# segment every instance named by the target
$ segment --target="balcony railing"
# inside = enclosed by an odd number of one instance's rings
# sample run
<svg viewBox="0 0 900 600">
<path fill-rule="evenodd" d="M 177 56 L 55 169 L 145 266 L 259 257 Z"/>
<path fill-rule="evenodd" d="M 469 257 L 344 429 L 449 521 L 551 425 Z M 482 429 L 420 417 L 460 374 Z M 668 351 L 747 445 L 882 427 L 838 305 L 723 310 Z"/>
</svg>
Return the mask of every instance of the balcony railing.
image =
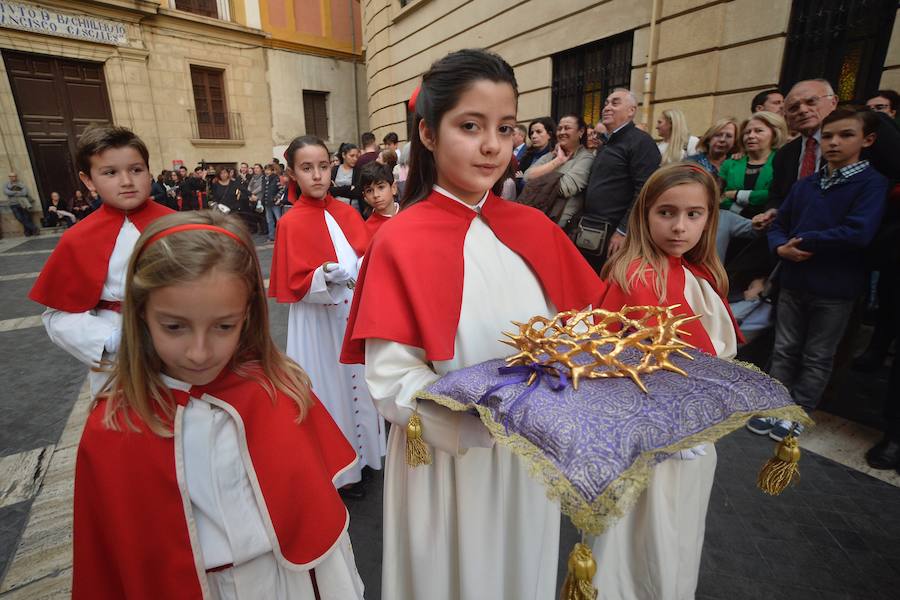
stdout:
<svg viewBox="0 0 900 600">
<path fill-rule="evenodd" d="M 188 109 L 192 132 L 192 138 L 207 140 L 244 140 L 241 114 L 236 112 L 212 113 L 203 111 L 199 112 L 193 109 Z"/>
</svg>

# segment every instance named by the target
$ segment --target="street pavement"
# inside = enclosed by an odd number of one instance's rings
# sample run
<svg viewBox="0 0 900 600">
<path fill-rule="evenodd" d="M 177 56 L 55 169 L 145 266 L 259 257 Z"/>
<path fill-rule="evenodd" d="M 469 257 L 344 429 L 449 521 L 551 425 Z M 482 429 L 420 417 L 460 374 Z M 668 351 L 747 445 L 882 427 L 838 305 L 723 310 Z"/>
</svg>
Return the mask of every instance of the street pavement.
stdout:
<svg viewBox="0 0 900 600">
<path fill-rule="evenodd" d="M 764 496 L 755 486 L 757 470 L 771 455 L 773 443 L 741 429 L 717 443 L 719 461 L 710 504 L 697 600 L 788 599 L 795 600 L 882 599 L 897 598 L 900 581 L 900 478 L 894 472 L 866 474 L 860 455 L 878 434 L 880 404 L 886 383 L 885 369 L 874 375 L 841 373 L 825 412 L 814 415 L 821 425 L 802 437 L 804 452 L 799 483 L 778 497 Z M 68 597 L 71 575 L 71 497 L 74 451 L 90 403 L 83 386 L 86 368 L 50 342 L 39 320 L 41 309 L 25 297 L 59 237 L 48 234 L 29 240 L 0 240 L 0 360 L 4 373 L 0 404 L 0 600 Z M 350 532 L 359 569 L 370 600 L 380 598 L 381 552 L 381 472 L 374 473 L 366 499 L 348 502 L 351 518 Z M 283 348 L 286 340 L 287 307 L 270 302 L 273 338 Z M 564 561 L 578 534 L 564 518 L 560 547 L 560 580 L 564 575 Z M 271 257 L 271 245 L 257 238 L 262 268 L 267 272 Z"/>
</svg>

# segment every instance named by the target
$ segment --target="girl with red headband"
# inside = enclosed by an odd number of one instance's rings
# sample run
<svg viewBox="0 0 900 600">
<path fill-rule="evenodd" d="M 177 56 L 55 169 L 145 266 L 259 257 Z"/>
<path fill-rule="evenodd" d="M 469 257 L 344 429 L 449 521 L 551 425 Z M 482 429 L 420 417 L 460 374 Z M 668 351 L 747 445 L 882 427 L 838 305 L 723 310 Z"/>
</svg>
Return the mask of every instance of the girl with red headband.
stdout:
<svg viewBox="0 0 900 600">
<path fill-rule="evenodd" d="M 330 196 L 331 170 L 329 150 L 321 140 L 313 136 L 302 136 L 293 140 L 286 151 L 287 172 L 290 178 L 289 197 L 293 207 L 279 222 L 276 231 L 270 278 L 269 295 L 279 302 L 290 304 L 286 354 L 305 367 L 310 376 L 312 386 L 361 459 L 336 482 L 345 498 L 358 499 L 364 497 L 363 467 L 379 470 L 386 448 L 384 422 L 375 409 L 365 385 L 363 367 L 339 364 L 339 355 L 353 296 L 359 262 L 369 242 L 369 233 L 358 211 Z"/>
<path fill-rule="evenodd" d="M 356 569 L 347 529 L 349 517 L 332 481 L 355 464 L 357 455 L 311 390 L 306 372 L 276 349 L 270 337 L 265 290 L 251 239 L 236 219 L 210 211 L 171 214 L 150 225 L 137 242 L 127 275 L 120 350 L 110 378 L 88 418 L 78 451 L 75 474 L 73 599 L 250 598 L 305 600 L 363 598 L 363 586 Z"/>
<path fill-rule="evenodd" d="M 691 163 L 679 163 L 659 168 L 646 182 L 631 212 L 625 245 L 606 262 L 600 276 L 609 284 L 599 307 L 617 312 L 624 306 L 677 306 L 676 313 L 685 316 L 700 315 L 700 319 L 683 324 L 684 340 L 702 351 L 724 358 L 734 358 L 741 337 L 726 301 L 728 280 L 716 251 L 719 193 L 715 180 L 701 166 Z M 705 519 L 716 466 L 716 452 L 711 443 L 681 452 L 654 467 L 648 487 L 630 512 L 592 543 L 598 569 L 594 582 L 604 598 L 694 598 L 705 531 Z"/>
</svg>

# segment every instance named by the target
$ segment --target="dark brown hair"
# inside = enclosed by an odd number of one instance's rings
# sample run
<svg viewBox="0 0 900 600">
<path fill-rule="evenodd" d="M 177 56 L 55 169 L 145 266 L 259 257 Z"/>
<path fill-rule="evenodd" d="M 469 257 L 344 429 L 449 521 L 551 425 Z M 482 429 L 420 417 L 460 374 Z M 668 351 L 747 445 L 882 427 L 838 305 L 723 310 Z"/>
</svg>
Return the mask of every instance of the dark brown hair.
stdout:
<svg viewBox="0 0 900 600">
<path fill-rule="evenodd" d="M 876 133 L 879 123 L 879 118 L 875 112 L 867 109 L 863 110 L 859 110 L 847 107 L 848 108 L 841 107 L 836 109 L 823 119 L 822 126 L 823 131 L 826 125 L 840 120 L 851 119 L 858 121 L 862 126 L 864 137 Z"/>
<path fill-rule="evenodd" d="M 85 130 L 79 139 L 76 154 L 76 165 L 80 172 L 90 176 L 91 162 L 92 157 L 105 151 L 111 149 L 130 147 L 138 151 L 144 161 L 145 165 L 149 170 L 149 152 L 144 142 L 128 128 L 113 126 L 92 126 Z"/>
<path fill-rule="evenodd" d="M 415 104 L 415 116 L 410 143 L 409 170 L 404 190 L 402 205 L 406 207 L 426 198 L 431 192 L 437 178 L 437 171 L 432 152 L 425 147 L 419 135 L 419 123 L 424 120 L 425 124 L 436 132 L 443 116 L 457 105 L 461 96 L 477 81 L 485 80 L 497 83 L 509 83 L 518 100 L 518 90 L 514 72 L 511 66 L 497 54 L 480 49 L 465 49 L 451 53 L 434 63 L 424 75 Z"/>
</svg>

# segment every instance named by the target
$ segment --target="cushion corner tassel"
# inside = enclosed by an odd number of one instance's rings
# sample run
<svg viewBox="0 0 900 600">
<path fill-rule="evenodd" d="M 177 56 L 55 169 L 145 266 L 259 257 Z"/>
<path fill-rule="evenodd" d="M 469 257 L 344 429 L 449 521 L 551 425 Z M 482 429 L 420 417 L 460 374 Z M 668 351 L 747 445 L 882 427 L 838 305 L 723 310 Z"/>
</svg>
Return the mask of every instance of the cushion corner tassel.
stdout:
<svg viewBox="0 0 900 600">
<path fill-rule="evenodd" d="M 431 454 L 422 437 L 422 423 L 418 411 L 414 411 L 408 422 L 406 429 L 407 438 L 406 443 L 406 458 L 408 466 L 413 467 L 417 467 L 423 465 L 430 465 L 432 462 Z"/>
<path fill-rule="evenodd" d="M 597 565 L 590 547 L 580 542 L 575 545 L 568 558 L 567 565 L 567 574 L 560 592 L 560 600 L 596 600 L 598 596 L 598 590 L 593 586 L 592 582 L 597 570 Z"/>
<path fill-rule="evenodd" d="M 757 485 L 765 493 L 771 495 L 778 495 L 799 477 L 799 463 L 801 452 L 796 437 L 791 435 L 784 438 L 775 448 L 775 456 L 769 459 L 762 468 L 758 476 Z"/>
</svg>

